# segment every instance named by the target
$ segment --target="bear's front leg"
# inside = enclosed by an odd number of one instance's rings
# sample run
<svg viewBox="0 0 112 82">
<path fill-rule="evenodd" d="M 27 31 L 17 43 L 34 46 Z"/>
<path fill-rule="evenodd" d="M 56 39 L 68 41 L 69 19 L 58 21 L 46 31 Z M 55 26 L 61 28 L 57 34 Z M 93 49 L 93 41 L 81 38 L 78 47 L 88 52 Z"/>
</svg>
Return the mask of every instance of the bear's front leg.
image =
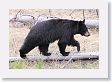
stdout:
<svg viewBox="0 0 112 82">
<path fill-rule="evenodd" d="M 60 52 L 63 56 L 68 56 L 70 52 L 65 52 L 65 51 L 67 44 L 65 43 L 58 43 L 59 48 Z"/>
<path fill-rule="evenodd" d="M 48 53 L 48 50 L 49 44 L 45 44 L 43 45 L 39 45 L 39 49 L 41 53 L 45 56 L 50 56 L 51 54 L 52 53 Z"/>
<path fill-rule="evenodd" d="M 80 50 L 80 43 L 74 39 L 72 38 L 69 43 L 69 45 L 74 46 L 78 47 L 77 48 L 78 53 Z"/>
</svg>

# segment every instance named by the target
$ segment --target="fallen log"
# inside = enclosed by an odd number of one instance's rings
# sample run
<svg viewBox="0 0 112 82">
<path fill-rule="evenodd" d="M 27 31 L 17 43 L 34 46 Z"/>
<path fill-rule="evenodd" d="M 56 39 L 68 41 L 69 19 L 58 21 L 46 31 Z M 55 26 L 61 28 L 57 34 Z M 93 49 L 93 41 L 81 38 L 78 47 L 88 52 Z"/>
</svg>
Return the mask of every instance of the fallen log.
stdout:
<svg viewBox="0 0 112 82">
<path fill-rule="evenodd" d="M 91 28 L 94 27 L 99 28 L 99 21 L 97 20 L 85 20 L 85 24 L 89 27 L 87 28 Z"/>
<path fill-rule="evenodd" d="M 46 16 L 42 16 L 34 17 L 30 15 L 17 15 L 19 16 L 14 17 L 16 16 L 9 16 L 9 21 L 12 22 L 10 21 L 16 22 L 20 22 L 24 24 L 33 23 L 32 25 L 34 25 L 38 22 L 40 22 L 53 19 L 60 19 L 58 17 Z M 85 20 L 85 24 L 89 27 L 87 28 L 96 27 L 98 28 L 99 26 L 99 20 L 87 20 L 89 19 Z M 82 20 L 82 19 L 79 20 L 80 19 L 71 19 L 73 20 L 77 20 L 77 21 L 80 20 L 79 21 Z"/>
<path fill-rule="evenodd" d="M 66 60 L 64 61 L 73 60 L 85 60 L 86 58 L 86 60 L 90 59 L 88 60 L 93 59 L 99 59 L 99 53 L 97 52 L 85 52 L 87 53 L 83 52 L 79 52 L 81 53 L 70 53 L 68 57 L 67 55 L 66 57 L 61 55 L 61 54 L 56 55 L 58 54 L 54 55 L 53 53 L 51 56 L 46 56 L 40 55 L 42 56 L 34 55 L 27 55 L 27 58 L 24 60 L 37 61 L 41 60 L 44 61 L 61 61 Z M 21 60 L 23 58 L 17 57 L 9 57 L 9 62 L 12 62 Z"/>
</svg>

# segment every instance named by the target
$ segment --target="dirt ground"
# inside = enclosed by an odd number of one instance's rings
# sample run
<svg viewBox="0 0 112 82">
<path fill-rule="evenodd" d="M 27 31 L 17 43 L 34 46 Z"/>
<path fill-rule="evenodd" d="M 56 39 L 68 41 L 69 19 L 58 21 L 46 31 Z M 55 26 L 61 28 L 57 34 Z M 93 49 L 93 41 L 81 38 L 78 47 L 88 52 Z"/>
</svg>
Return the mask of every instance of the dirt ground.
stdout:
<svg viewBox="0 0 112 82">
<path fill-rule="evenodd" d="M 39 62 L 33 62 L 29 65 L 26 63 L 23 64 L 23 61 L 22 64 L 22 65 L 25 65 L 20 68 L 24 69 L 31 69 L 38 68 L 40 65 L 40 68 L 45 69 L 56 69 L 60 68 L 67 69 L 95 69 L 99 67 L 99 60 L 80 60 L 73 62 L 71 61 L 68 65 L 64 66 L 67 62 L 68 61 L 59 61 L 41 62 L 41 65 L 35 64 Z M 27 28 L 28 26 L 18 22 L 9 22 L 9 49 L 10 57 L 15 57 L 19 56 L 19 50 L 24 41 L 25 38 L 30 30 L 30 29 Z M 91 36 L 87 37 L 86 37 L 79 35 L 75 35 L 74 38 L 78 41 L 80 42 L 81 48 L 81 52 L 98 52 L 99 50 L 99 30 L 94 28 L 95 29 L 89 29 Z M 71 19 L 71 16 L 68 15 L 73 11 L 73 9 L 67 10 L 69 9 L 61 10 L 62 9 L 58 10 L 53 9 L 50 15 L 53 16 L 59 17 L 60 18 L 64 18 Z M 22 12 L 19 14 L 29 14 L 35 16 L 41 15 L 40 14 L 45 16 L 49 16 L 49 10 L 47 9 L 44 10 L 40 9 L 34 10 L 36 9 L 32 9 L 28 10 L 21 10 Z M 97 20 L 98 18 L 95 10 L 89 9 L 91 10 L 85 10 L 85 15 L 86 19 L 95 19 Z M 56 55 L 56 53 L 59 53 L 59 49 L 57 45 L 58 40 L 57 42 L 56 40 L 55 42 L 51 43 L 49 47 L 49 52 L 53 53 L 53 55 Z M 77 19 L 83 18 L 82 11 L 81 9 L 77 9 L 79 10 L 74 10 L 74 12 L 75 13 L 71 14 L 73 18 L 79 18 Z M 34 49 L 30 52 L 27 54 L 30 55 L 35 54 L 41 56 L 39 51 L 37 46 L 35 49 Z M 66 51 L 75 52 L 77 52 L 76 47 L 67 46 Z M 9 68 L 13 69 L 18 67 L 14 67 L 18 65 L 19 64 L 14 62 L 9 64 Z M 9 10 L 9 15 L 15 15 L 19 10 Z M 21 64 L 21 62 L 18 63 Z"/>
</svg>

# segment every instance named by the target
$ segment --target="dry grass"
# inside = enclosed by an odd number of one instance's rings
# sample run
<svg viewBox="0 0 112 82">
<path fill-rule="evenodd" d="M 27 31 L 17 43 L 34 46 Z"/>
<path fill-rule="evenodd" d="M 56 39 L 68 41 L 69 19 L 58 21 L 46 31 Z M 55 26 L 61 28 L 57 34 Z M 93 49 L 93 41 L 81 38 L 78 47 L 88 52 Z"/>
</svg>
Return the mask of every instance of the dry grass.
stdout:
<svg viewBox="0 0 112 82">
<path fill-rule="evenodd" d="M 46 61 L 43 62 L 42 60 L 37 62 L 38 61 L 29 61 L 19 60 L 21 61 L 10 62 L 9 65 L 9 69 L 98 69 L 99 67 L 99 63 L 98 65 L 99 61 L 97 60 L 83 60 L 85 61 L 82 60 L 72 61 L 68 63 L 68 61 L 50 61 L 44 62 Z"/>
<path fill-rule="evenodd" d="M 21 23 L 17 22 L 10 22 L 9 25 L 9 45 L 10 57 L 13 56 L 19 56 L 19 50 L 21 46 L 22 45 L 25 38 L 30 30 L 30 29 L 26 28 L 29 26 L 25 26 Z M 98 52 L 99 50 L 99 31 L 95 29 L 89 29 L 91 36 L 90 37 L 86 37 L 79 35 L 74 35 L 75 39 L 79 41 L 81 46 L 81 52 L 86 52 L 93 51 Z M 9 66 L 11 69 L 14 68 L 34 69 L 38 68 L 47 69 L 56 69 L 60 68 L 64 65 L 65 65 L 67 61 L 60 61 L 62 62 L 56 61 L 43 62 L 40 64 L 37 63 L 39 62 L 28 62 L 32 64 L 29 64 L 24 62 L 19 61 L 19 63 L 15 62 L 9 64 Z M 98 60 L 85 60 L 87 61 L 77 60 L 79 61 L 71 62 L 66 66 L 62 69 L 83 69 L 94 69 L 98 68 L 99 62 Z M 38 10 L 32 9 L 34 10 L 29 9 L 31 10 L 22 10 L 21 14 L 29 14 L 35 16 L 42 15 L 49 16 L 49 12 L 48 9 L 43 10 L 39 9 Z M 71 16 L 69 16 L 70 12 L 74 11 L 73 10 L 69 10 L 65 9 L 66 10 L 52 10 L 52 16 L 55 16 L 61 18 L 66 18 L 71 19 Z M 85 17 L 88 19 L 98 19 L 96 14 L 95 11 L 96 10 L 85 10 Z M 51 55 L 56 55 L 56 53 L 59 53 L 59 49 L 57 45 L 57 41 L 53 42 L 55 43 L 50 44 L 49 48 L 49 52 L 54 53 Z M 77 19 L 83 18 L 82 14 L 82 10 L 75 10 L 75 11 L 72 15 L 73 18 L 79 18 Z M 40 56 L 41 56 L 37 47 L 27 54 L 33 55 L 36 54 Z M 76 48 L 68 46 L 66 49 L 66 51 L 75 52 L 77 52 Z M 18 11 L 19 10 L 10 10 L 9 15 L 15 15 Z"/>
</svg>

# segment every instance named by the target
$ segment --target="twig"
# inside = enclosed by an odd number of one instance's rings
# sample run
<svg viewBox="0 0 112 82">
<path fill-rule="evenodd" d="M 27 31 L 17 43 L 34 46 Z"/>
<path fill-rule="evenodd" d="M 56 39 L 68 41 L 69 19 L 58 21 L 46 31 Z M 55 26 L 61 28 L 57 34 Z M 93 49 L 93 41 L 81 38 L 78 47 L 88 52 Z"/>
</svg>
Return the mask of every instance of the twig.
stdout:
<svg viewBox="0 0 112 82">
<path fill-rule="evenodd" d="M 68 15 L 72 17 L 70 18 L 73 19 L 72 14 L 74 13 L 75 9 Z"/>
<path fill-rule="evenodd" d="M 83 8 L 83 19 L 85 19 L 84 10 Z"/>
<path fill-rule="evenodd" d="M 65 67 L 72 61 L 73 57 L 71 57 L 67 63 L 62 66 L 61 65 L 61 69 L 63 69 Z"/>
<path fill-rule="evenodd" d="M 17 19 L 17 15 L 22 11 L 20 9 L 15 16 Z"/>
<path fill-rule="evenodd" d="M 49 8 L 49 14 L 51 17 L 51 10 Z"/>
<path fill-rule="evenodd" d="M 97 17 L 99 17 L 99 13 L 97 8 L 96 11 Z"/>
</svg>

